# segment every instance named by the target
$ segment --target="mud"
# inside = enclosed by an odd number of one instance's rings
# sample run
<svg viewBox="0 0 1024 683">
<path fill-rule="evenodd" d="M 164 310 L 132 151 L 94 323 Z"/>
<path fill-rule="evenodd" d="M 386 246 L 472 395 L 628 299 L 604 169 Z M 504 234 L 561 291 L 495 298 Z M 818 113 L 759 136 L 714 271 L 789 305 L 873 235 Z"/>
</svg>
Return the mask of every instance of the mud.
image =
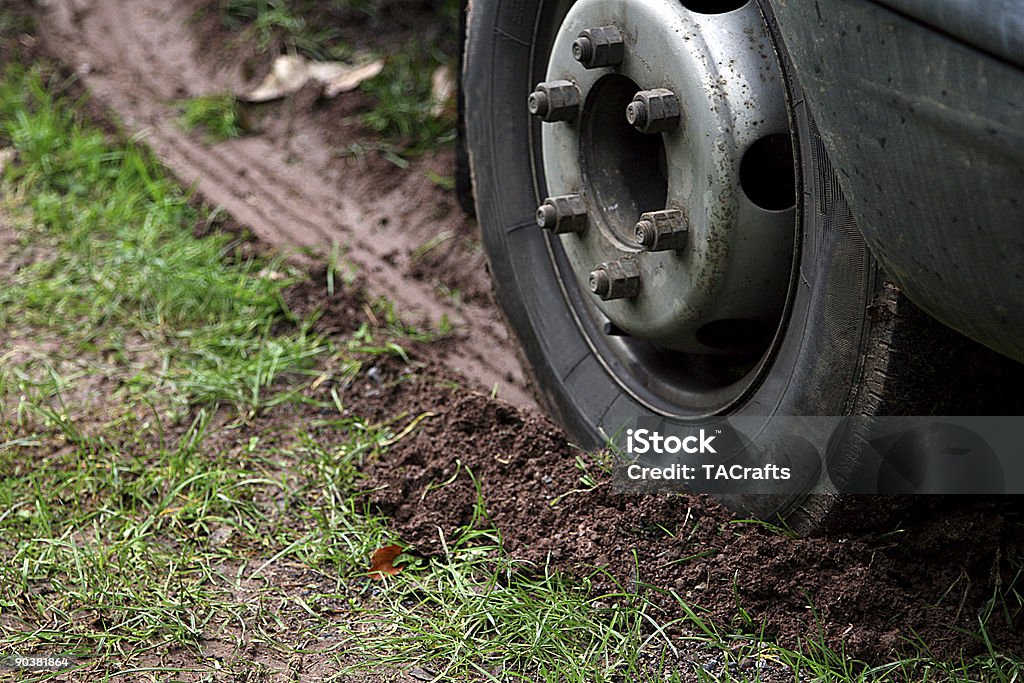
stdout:
<svg viewBox="0 0 1024 683">
<path fill-rule="evenodd" d="M 577 574 L 603 569 L 598 589 L 647 591 L 664 609 L 666 618 L 681 617 L 677 597 L 702 609 L 716 622 L 749 635 L 762 635 L 794 649 L 814 640 L 859 659 L 881 663 L 923 644 L 937 658 L 984 653 L 986 645 L 972 637 L 984 617 L 990 639 L 1004 650 L 1024 654 L 1024 612 L 1002 613 L 992 605 L 1013 604 L 1023 587 L 1018 573 L 1024 557 L 1024 528 L 1012 503 L 936 497 L 903 505 L 879 498 L 872 531 L 795 538 L 749 521 L 739 521 L 709 498 L 690 496 L 625 496 L 614 493 L 594 461 L 568 444 L 559 429 L 545 418 L 480 395 L 423 396 L 417 405 L 436 414 L 415 436 L 397 445 L 380 463 L 370 467 L 367 485 L 404 539 L 425 555 L 441 552 L 441 533 L 450 541 L 474 521 L 478 482 L 488 515 L 477 526 L 498 526 L 507 551 L 515 558 Z M 599 477 L 596 488 L 585 484 L 577 460 L 589 464 L 588 472 Z"/>
</svg>

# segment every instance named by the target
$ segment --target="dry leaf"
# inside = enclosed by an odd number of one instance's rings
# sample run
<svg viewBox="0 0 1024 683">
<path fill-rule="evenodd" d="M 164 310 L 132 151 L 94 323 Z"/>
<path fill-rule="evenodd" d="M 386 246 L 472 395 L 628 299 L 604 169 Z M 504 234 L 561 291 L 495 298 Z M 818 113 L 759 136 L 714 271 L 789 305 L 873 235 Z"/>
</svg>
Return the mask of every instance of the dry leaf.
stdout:
<svg viewBox="0 0 1024 683">
<path fill-rule="evenodd" d="M 334 63 L 319 63 L 312 66 L 313 77 L 323 83 L 324 89 L 324 95 L 328 98 L 332 98 L 341 93 L 353 90 L 363 82 L 377 76 L 383 70 L 384 64 L 383 60 L 378 59 L 364 64 L 352 66 Z"/>
<path fill-rule="evenodd" d="M 403 550 L 400 546 L 392 544 L 380 548 L 374 551 L 371 556 L 371 565 L 368 573 L 371 579 L 382 580 L 384 574 L 393 576 L 401 572 L 402 567 L 396 567 L 392 564 L 397 557 L 401 554 Z"/>
<path fill-rule="evenodd" d="M 457 86 L 453 71 L 449 65 L 442 65 L 433 72 L 431 80 L 432 85 L 431 96 L 431 115 L 439 117 L 452 108 L 452 103 L 457 91 Z"/>
<path fill-rule="evenodd" d="M 274 60 L 270 74 L 251 92 L 238 96 L 243 100 L 251 102 L 265 102 L 280 98 L 298 91 L 308 82 L 312 81 L 321 84 L 325 97 L 332 98 L 341 93 L 352 90 L 364 81 L 379 74 L 383 68 L 385 62 L 380 59 L 354 65 L 337 62 L 312 62 L 298 55 L 283 55 Z"/>
<path fill-rule="evenodd" d="M 256 89 L 240 98 L 252 102 L 264 102 L 280 98 L 287 94 L 293 93 L 299 90 L 309 80 L 309 61 L 300 56 L 292 55 L 282 55 L 275 59 L 272 65 L 271 71 Z"/>
<path fill-rule="evenodd" d="M 14 161 L 17 155 L 16 148 L 0 148 L 0 175 L 2 175 L 7 165 Z"/>
</svg>

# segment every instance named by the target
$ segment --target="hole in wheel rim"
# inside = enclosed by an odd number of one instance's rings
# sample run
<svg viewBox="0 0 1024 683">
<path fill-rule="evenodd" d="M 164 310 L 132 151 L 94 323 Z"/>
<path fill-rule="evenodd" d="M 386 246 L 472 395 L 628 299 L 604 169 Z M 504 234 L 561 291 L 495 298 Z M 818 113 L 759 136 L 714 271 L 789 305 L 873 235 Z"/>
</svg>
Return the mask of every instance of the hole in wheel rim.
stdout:
<svg viewBox="0 0 1024 683">
<path fill-rule="evenodd" d="M 733 11 L 739 9 L 747 4 L 749 0 L 681 0 L 681 4 L 689 10 L 696 13 L 703 14 L 720 14 Z"/>
<path fill-rule="evenodd" d="M 630 78 L 613 73 L 598 80 L 589 92 L 583 111 L 580 140 L 584 181 L 587 190 L 604 223 L 617 238 L 626 245 L 635 245 L 635 224 L 641 213 L 665 209 L 668 192 L 666 152 L 662 136 L 641 134 L 626 121 L 626 108 L 640 89 Z"/>
<path fill-rule="evenodd" d="M 744 153 L 740 167 L 740 184 L 744 193 L 751 202 L 760 208 L 771 211 L 782 211 L 795 206 L 796 198 L 792 142 L 789 134 L 774 134 L 757 139 Z"/>
</svg>

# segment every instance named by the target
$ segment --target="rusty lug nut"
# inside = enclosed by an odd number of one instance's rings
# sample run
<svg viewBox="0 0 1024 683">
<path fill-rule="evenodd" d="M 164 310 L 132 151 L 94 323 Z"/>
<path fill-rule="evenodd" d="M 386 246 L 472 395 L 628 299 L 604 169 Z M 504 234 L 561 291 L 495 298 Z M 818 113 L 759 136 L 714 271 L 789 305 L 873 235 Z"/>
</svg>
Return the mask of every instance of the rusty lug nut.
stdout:
<svg viewBox="0 0 1024 683">
<path fill-rule="evenodd" d="M 677 210 L 663 210 L 642 214 L 635 227 L 635 239 L 638 245 L 647 251 L 666 251 L 682 249 L 686 244 L 688 237 L 688 220 L 682 212 Z"/>
<path fill-rule="evenodd" d="M 587 228 L 588 216 L 582 197 L 574 194 L 547 198 L 537 209 L 536 220 L 538 226 L 546 230 L 550 230 L 556 234 L 581 233 Z"/>
<path fill-rule="evenodd" d="M 575 84 L 566 80 L 556 80 L 537 84 L 535 91 L 528 97 L 528 107 L 530 114 L 538 117 L 545 122 L 567 121 L 572 120 L 577 116 L 580 105 L 580 92 Z"/>
<path fill-rule="evenodd" d="M 673 131 L 679 124 L 681 119 L 681 107 L 678 99 L 671 90 L 661 88 L 638 92 L 631 103 L 626 107 L 626 120 L 640 132 L 653 134 Z"/>
<path fill-rule="evenodd" d="M 631 259 L 619 259 L 619 260 L 602 263 L 590 274 L 588 283 L 590 291 L 605 301 L 615 299 L 632 298 L 638 295 L 640 288 L 640 276 L 637 264 Z"/>
<path fill-rule="evenodd" d="M 602 26 L 582 31 L 572 45 L 572 56 L 587 69 L 620 65 L 623 61 L 625 53 L 625 44 L 621 32 L 614 26 Z"/>
</svg>

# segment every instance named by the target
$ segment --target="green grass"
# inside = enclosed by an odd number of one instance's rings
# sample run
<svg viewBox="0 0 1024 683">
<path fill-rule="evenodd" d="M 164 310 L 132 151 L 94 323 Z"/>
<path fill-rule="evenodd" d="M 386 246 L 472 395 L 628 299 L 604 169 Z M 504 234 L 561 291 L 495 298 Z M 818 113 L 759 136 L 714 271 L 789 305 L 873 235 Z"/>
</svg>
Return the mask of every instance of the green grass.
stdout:
<svg viewBox="0 0 1024 683">
<path fill-rule="evenodd" d="M 427 414 L 403 413 L 376 423 L 358 416 L 358 403 L 346 406 L 343 388 L 383 354 L 408 358 L 400 343 L 410 337 L 428 342 L 436 334 L 407 327 L 386 299 L 368 304 L 374 320 L 344 340 L 321 340 L 283 304 L 284 287 L 301 275 L 281 260 L 248 255 L 236 237 L 216 231 L 216 215 L 197 207 L 142 147 L 103 134 L 81 119 L 75 106 L 51 94 L 60 84 L 15 68 L 0 82 L 0 147 L 14 145 L 19 159 L 6 170 L 4 192 L 17 220 L 17 244 L 0 244 L 4 254 L 26 262 L 0 282 L 0 331 L 9 341 L 0 368 L 0 652 L 78 654 L 79 680 L 130 680 L 129 669 L 171 681 L 183 670 L 231 680 L 267 680 L 298 653 L 329 662 L 334 672 L 422 667 L 446 680 L 635 681 L 761 681 L 754 663 L 769 665 L 773 681 L 1020 681 L 1022 664 L 995 651 L 969 662 L 942 663 L 923 655 L 873 668 L 813 641 L 794 651 L 763 641 L 750 618 L 726 629 L 674 593 L 636 582 L 614 587 L 600 571 L 574 578 L 509 559 L 479 493 L 473 523 L 445 540 L 448 552 L 431 560 L 410 555 L 404 572 L 380 583 L 365 576 L 369 553 L 396 540 L 361 490 L 360 468 L 421 425 Z M 217 642 L 231 644 L 244 636 L 270 661 L 253 661 L 248 650 L 232 650 L 213 660 Z M 332 254 L 327 286 L 344 286 L 344 262 Z M 117 391 L 89 390 L 98 377 L 113 381 Z M 581 486 L 596 481 L 580 461 Z M 18 680 L 45 680 L 47 675 L 23 675 Z M 660 606 L 667 599 L 678 606 L 670 613 Z"/>
<path fill-rule="evenodd" d="M 205 636 L 280 618 L 276 610 L 250 607 L 236 598 L 237 586 L 272 574 L 280 563 L 301 563 L 308 571 L 342 577 L 361 576 L 368 553 L 384 542 L 386 530 L 354 488 L 358 463 L 401 434 L 402 424 L 371 425 L 352 417 L 318 418 L 287 429 L 266 415 L 287 404 L 309 405 L 318 414 L 343 411 L 340 401 L 317 401 L 306 395 L 312 382 L 342 386 L 361 370 L 364 357 L 405 354 L 391 333 L 407 332 L 392 307 L 376 304 L 384 330 L 363 329 L 345 344 L 334 345 L 309 333 L 309 321 L 295 320 L 282 299 L 285 287 L 303 275 L 280 259 L 246 256 L 237 237 L 216 232 L 216 216 L 196 206 L 142 147 L 110 138 L 81 119 L 76 106 L 51 94 L 61 84 L 17 68 L 7 71 L 0 86 L 0 147 L 14 145 L 19 159 L 4 172 L 8 212 L 17 211 L 18 249 L 34 255 L 0 286 L 0 324 L 19 333 L 5 350 L 29 356 L 27 360 L 0 362 L 0 586 L 0 649 L 22 651 L 51 647 L 82 655 L 91 671 L 102 672 L 126 656 L 159 647 L 199 649 Z M 87 382 L 103 377 L 122 387 L 113 395 L 96 395 Z M 200 239 L 192 234 L 197 226 L 212 234 Z"/>
<path fill-rule="evenodd" d="M 495 530 L 464 532 L 450 543 L 445 557 L 411 567 L 389 581 L 389 587 L 364 613 L 364 618 L 351 620 L 352 647 L 376 667 L 383 663 L 415 665 L 446 680 L 585 682 L 694 680 L 729 683 L 788 680 L 841 683 L 948 681 L 987 683 L 1014 683 L 1024 674 L 1022 661 L 996 653 L 958 662 L 937 661 L 924 651 L 919 655 L 875 666 L 858 661 L 817 641 L 804 642 L 799 649 L 788 649 L 763 638 L 756 628 L 722 628 L 674 592 L 639 583 L 621 587 L 597 569 L 587 577 L 565 577 L 547 567 L 526 566 L 510 559 L 501 551 L 500 533 Z M 674 617 L 668 616 L 658 596 L 667 596 L 679 605 Z M 612 591 L 596 591 L 597 584 L 617 586 Z M 355 665 L 343 670 L 357 671 L 372 667 Z"/>
<path fill-rule="evenodd" d="M 18 442 L 8 439 L 0 457 L 0 500 L 10 512 L 1 519 L 3 561 L 0 565 L 0 605 L 8 618 L 15 618 L 28 626 L 22 633 L 5 632 L 0 644 L 15 648 L 55 646 L 87 657 L 111 657 L 154 644 L 197 648 L 207 638 L 260 616 L 233 596 L 232 588 L 261 576 L 276 576 L 276 564 L 295 563 L 340 577 L 359 577 L 367 554 L 384 541 L 386 530 L 352 490 L 356 464 L 388 434 L 355 422 L 328 449 L 305 431 L 255 433 L 244 443 L 221 449 L 209 445 L 208 417 L 204 414 L 182 435 L 153 450 L 154 434 L 141 423 L 76 443 L 59 455 L 48 452 L 46 431 Z M 273 512 L 282 505 L 291 511 L 285 520 Z M 48 624 L 41 632 L 33 625 Z"/>
<path fill-rule="evenodd" d="M 455 544 L 444 558 L 398 575 L 365 621 L 352 623 L 353 633 L 362 633 L 358 648 L 384 662 L 414 662 L 448 680 L 461 680 L 468 677 L 490 680 L 518 679 L 552 681 L 679 680 L 662 668 L 666 661 L 675 661 L 676 647 L 665 631 L 667 620 L 658 621 L 657 610 L 643 597 L 623 590 L 606 593 L 593 590 L 590 578 L 569 580 L 548 569 L 520 565 L 503 555 L 494 532 Z M 386 625 L 372 629 L 373 623 Z"/>
<path fill-rule="evenodd" d="M 302 324 L 284 334 L 271 333 L 292 318 L 280 293 L 300 275 L 281 261 L 245 256 L 236 237 L 222 233 L 197 241 L 191 229 L 205 226 L 216 217 L 194 206 L 189 196 L 162 171 L 146 150 L 135 144 L 111 144 L 102 133 L 81 124 L 73 107 L 54 101 L 38 73 L 27 74 L 14 71 L 0 87 L 0 136 L 18 148 L 19 163 L 8 168 L 7 178 L 26 198 L 38 228 L 35 239 L 54 248 L 54 257 L 20 270 L 14 281 L 0 291 L 0 324 L 17 322 L 53 328 L 80 348 L 114 351 L 123 346 L 126 336 L 137 335 L 158 356 L 159 372 L 142 373 L 128 383 L 135 388 L 171 384 L 175 395 L 190 403 L 228 402 L 251 412 L 279 400 L 288 393 L 267 394 L 270 386 L 296 384 L 328 348 Z"/>
<path fill-rule="evenodd" d="M 348 57 L 350 52 L 346 47 L 336 44 L 337 31 L 329 27 L 319 28 L 310 26 L 303 12 L 311 3 L 299 0 L 222 0 L 221 11 L 228 26 L 234 28 L 243 27 L 254 34 L 258 50 L 265 51 L 276 41 L 281 41 L 287 50 L 302 52 L 314 59 L 336 59 Z M 341 4 L 337 0 L 333 4 Z"/>
<path fill-rule="evenodd" d="M 367 124 L 387 141 L 400 145 L 407 154 L 414 154 L 440 146 L 452 144 L 455 139 L 454 119 L 444 116 L 438 117 L 432 112 L 431 79 L 433 72 L 449 60 L 445 55 L 415 43 L 389 56 L 382 73 L 361 85 L 361 89 L 371 94 L 375 99 L 374 107 L 363 117 Z"/>
<path fill-rule="evenodd" d="M 224 24 L 231 29 L 250 32 L 255 36 L 258 50 L 264 51 L 279 41 L 286 51 L 301 52 L 314 59 L 346 59 L 352 55 L 352 49 L 340 40 L 340 32 L 331 23 L 331 18 L 343 17 L 348 20 L 362 23 L 387 21 L 389 13 L 403 10 L 402 5 L 407 5 L 416 10 L 417 0 L 221 0 L 219 10 Z M 435 13 L 440 22 L 451 29 L 453 37 L 457 28 L 460 8 L 460 0 L 443 0 L 435 5 Z"/>
<path fill-rule="evenodd" d="M 237 99 L 231 93 L 193 98 L 182 103 L 183 111 L 181 118 L 182 126 L 188 131 L 198 128 L 203 130 L 215 141 L 237 138 L 243 135 L 247 130 Z"/>
</svg>

